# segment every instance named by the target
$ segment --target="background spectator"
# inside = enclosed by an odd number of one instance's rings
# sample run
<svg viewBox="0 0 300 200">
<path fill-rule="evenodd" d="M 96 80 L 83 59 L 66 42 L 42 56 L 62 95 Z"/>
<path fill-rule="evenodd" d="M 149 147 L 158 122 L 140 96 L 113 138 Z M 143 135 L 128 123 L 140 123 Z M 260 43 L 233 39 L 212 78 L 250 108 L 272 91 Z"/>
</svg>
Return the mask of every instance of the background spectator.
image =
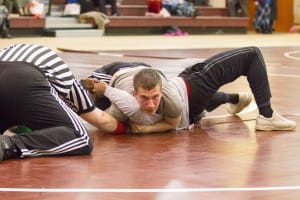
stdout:
<svg viewBox="0 0 300 200">
<path fill-rule="evenodd" d="M 294 21 L 294 25 L 290 28 L 290 32 L 295 33 L 299 32 L 300 30 L 300 0 L 294 0 L 293 11 Z"/>
<path fill-rule="evenodd" d="M 272 33 L 273 31 L 273 21 L 271 8 L 272 0 L 256 0 L 254 1 L 257 8 L 256 9 L 256 13 L 254 21 L 254 27 L 257 33 Z"/>
<path fill-rule="evenodd" d="M 248 15 L 248 0 L 227 0 L 227 4 L 228 12 L 229 16 L 236 16 L 247 17 Z"/>
<path fill-rule="evenodd" d="M 8 10 L 6 6 L 2 4 L 4 3 L 2 2 L 4 1 L 0 0 L 0 30 L 2 38 L 10 38 L 12 37 L 9 32 L 8 25 L 9 21 L 8 23 Z"/>
<path fill-rule="evenodd" d="M 100 11 L 101 12 L 107 15 L 106 5 L 109 4 L 111 7 L 111 15 L 116 16 L 120 15 L 119 14 L 117 8 L 116 0 L 94 0 L 94 4 L 97 8 L 98 6 Z"/>
</svg>

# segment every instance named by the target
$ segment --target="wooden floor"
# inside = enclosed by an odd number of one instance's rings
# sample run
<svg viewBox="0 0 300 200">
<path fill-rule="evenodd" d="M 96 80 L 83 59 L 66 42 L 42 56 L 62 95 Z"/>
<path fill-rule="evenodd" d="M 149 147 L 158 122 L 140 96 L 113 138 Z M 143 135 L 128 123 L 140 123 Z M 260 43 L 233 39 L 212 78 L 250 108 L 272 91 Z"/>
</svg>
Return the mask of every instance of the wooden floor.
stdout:
<svg viewBox="0 0 300 200">
<path fill-rule="evenodd" d="M 96 199 L 113 200 L 119 199 L 126 200 L 138 199 L 147 200 L 174 200 L 181 199 L 196 200 L 200 199 L 227 200 L 254 199 L 265 200 L 300 199 L 300 133 L 299 128 L 291 132 L 282 131 L 274 132 L 254 132 L 256 108 L 253 102 L 248 109 L 236 117 L 230 116 L 226 113 L 225 106 L 210 113 L 192 130 L 148 135 L 123 135 L 115 136 L 103 134 L 88 126 L 93 135 L 94 141 L 94 152 L 89 156 L 57 157 L 46 157 L 4 161 L 0 165 L 1 180 L 0 185 L 0 199 L 57 199 L 92 200 Z M 151 64 L 165 72 L 170 77 L 174 76 L 185 67 L 225 49 L 186 49 L 184 50 L 137 50 L 110 52 L 115 54 L 132 55 L 120 57 L 87 54 L 59 53 L 70 66 L 78 78 L 85 77 L 94 69 L 106 63 L 114 61 L 141 61 Z M 286 117 L 293 120 L 300 124 L 299 90 L 300 78 L 300 70 L 299 66 L 300 54 L 299 47 L 263 47 L 262 51 L 266 59 L 271 87 L 273 95 L 272 101 L 273 107 Z M 242 78 L 220 89 L 227 92 L 250 91 L 246 79 Z"/>
</svg>

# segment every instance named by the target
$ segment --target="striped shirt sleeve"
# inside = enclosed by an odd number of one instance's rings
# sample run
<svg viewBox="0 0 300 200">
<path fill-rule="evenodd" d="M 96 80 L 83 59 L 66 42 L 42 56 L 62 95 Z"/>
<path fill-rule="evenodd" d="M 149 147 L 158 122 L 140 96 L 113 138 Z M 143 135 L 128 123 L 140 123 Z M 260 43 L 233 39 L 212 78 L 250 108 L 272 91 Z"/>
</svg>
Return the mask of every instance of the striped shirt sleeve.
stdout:
<svg viewBox="0 0 300 200">
<path fill-rule="evenodd" d="M 65 103 L 75 112 L 80 115 L 81 114 L 92 111 L 95 107 L 93 103 L 89 97 L 87 92 L 77 79 L 75 80 L 69 93 L 64 99 Z"/>
<path fill-rule="evenodd" d="M 66 96 L 69 92 L 73 84 L 74 80 L 74 76 L 64 61 L 52 50 L 47 47 L 41 45 L 29 44 L 16 44 L 8 47 L 0 51 L 0 60 L 5 61 L 9 61 L 13 62 L 14 61 L 27 62 L 32 64 L 41 70 L 45 75 L 51 84 L 54 89 L 62 96 Z"/>
</svg>

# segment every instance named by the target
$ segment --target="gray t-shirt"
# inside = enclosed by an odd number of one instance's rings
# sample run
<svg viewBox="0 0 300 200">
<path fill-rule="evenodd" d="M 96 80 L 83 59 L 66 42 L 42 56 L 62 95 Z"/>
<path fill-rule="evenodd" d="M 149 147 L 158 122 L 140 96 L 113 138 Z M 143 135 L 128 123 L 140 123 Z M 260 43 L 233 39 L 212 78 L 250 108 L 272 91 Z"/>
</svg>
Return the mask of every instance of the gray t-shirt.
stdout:
<svg viewBox="0 0 300 200">
<path fill-rule="evenodd" d="M 141 67 L 125 69 L 118 72 L 114 75 L 110 83 L 110 87 L 106 88 L 105 94 L 112 102 L 112 106 L 106 110 L 110 114 L 120 121 L 124 121 L 129 120 L 136 123 L 141 124 L 152 124 L 157 122 L 161 120 L 165 117 L 175 118 L 181 115 L 182 111 L 182 103 L 181 98 L 177 89 L 174 84 L 170 83 L 163 74 L 159 71 L 161 75 L 162 79 L 162 93 L 163 93 L 160 104 L 157 111 L 155 115 L 150 115 L 142 112 L 137 101 L 133 95 L 134 88 L 133 87 L 133 77 L 137 72 L 146 67 L 142 66 Z M 120 89 L 125 91 L 114 90 L 114 88 Z"/>
</svg>

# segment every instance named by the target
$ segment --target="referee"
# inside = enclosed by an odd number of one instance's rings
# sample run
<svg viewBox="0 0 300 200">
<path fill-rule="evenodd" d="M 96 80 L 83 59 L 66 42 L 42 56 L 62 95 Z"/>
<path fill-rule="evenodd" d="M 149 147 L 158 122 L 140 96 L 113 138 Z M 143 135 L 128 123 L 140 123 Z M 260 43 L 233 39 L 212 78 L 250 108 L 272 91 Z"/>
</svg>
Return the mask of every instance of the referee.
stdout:
<svg viewBox="0 0 300 200">
<path fill-rule="evenodd" d="M 18 125 L 24 125 L 30 128 L 32 132 L 28 134 L 23 133 L 10 136 L 4 135 L 0 135 L 0 161 L 13 158 L 60 155 L 82 155 L 91 154 L 93 147 L 91 139 L 80 119 L 78 115 L 101 130 L 109 132 L 122 132 L 124 127 L 108 114 L 96 108 L 90 100 L 86 92 L 75 78 L 69 68 L 55 52 L 48 48 L 40 45 L 24 44 L 17 44 L 8 47 L 0 51 L 0 134 L 11 127 Z"/>
</svg>

